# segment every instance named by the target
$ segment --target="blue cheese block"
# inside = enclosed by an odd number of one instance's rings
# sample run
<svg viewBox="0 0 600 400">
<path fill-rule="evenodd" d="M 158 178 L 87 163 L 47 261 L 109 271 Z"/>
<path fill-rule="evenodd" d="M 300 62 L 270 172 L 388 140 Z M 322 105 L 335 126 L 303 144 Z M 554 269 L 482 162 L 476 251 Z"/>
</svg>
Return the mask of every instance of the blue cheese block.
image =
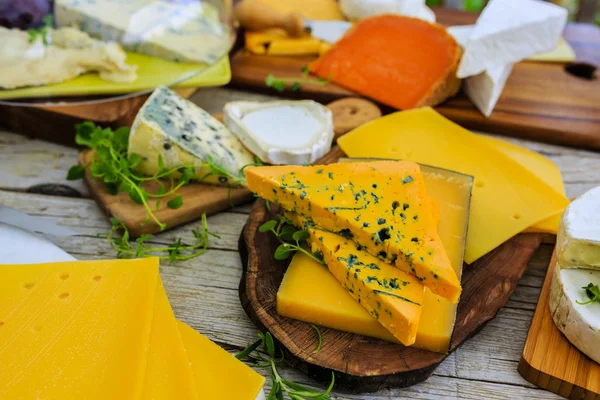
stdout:
<svg viewBox="0 0 600 400">
<path fill-rule="evenodd" d="M 209 114 L 191 102 L 180 97 L 174 92 L 165 87 L 158 87 L 149 98 L 138 113 L 131 129 L 128 151 L 142 156 L 142 161 L 137 168 L 140 173 L 151 176 L 159 171 L 159 155 L 163 158 L 164 168 L 172 169 L 185 165 L 195 165 L 194 169 L 197 177 L 201 182 L 235 187 L 239 182 L 212 174 L 204 162 L 210 157 L 217 164 L 236 177 L 241 176 L 241 169 L 254 162 L 254 157 L 224 125 Z"/>
<path fill-rule="evenodd" d="M 226 54 L 231 43 L 231 32 L 219 19 L 219 13 L 215 7 L 204 2 L 180 2 L 147 0 L 58 0 L 55 3 L 55 19 L 58 26 L 74 26 L 104 41 L 118 41 L 127 50 L 178 62 L 203 63 L 211 64 Z"/>
</svg>

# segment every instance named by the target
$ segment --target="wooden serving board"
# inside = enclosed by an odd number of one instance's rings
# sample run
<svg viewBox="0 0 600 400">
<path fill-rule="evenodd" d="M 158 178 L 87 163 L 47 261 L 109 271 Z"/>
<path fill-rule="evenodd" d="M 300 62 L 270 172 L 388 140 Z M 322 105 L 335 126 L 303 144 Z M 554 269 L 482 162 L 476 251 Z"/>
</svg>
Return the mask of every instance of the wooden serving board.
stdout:
<svg viewBox="0 0 600 400">
<path fill-rule="evenodd" d="M 527 380 L 536 385 L 570 399 L 600 400 L 600 365 L 586 356 L 570 343 L 554 324 L 549 307 L 550 288 L 557 254 L 553 254 L 528 335 L 518 369 L 519 373 Z"/>
<path fill-rule="evenodd" d="M 160 199 L 162 206 L 154 213 L 159 221 L 166 224 L 169 229 L 188 222 L 197 220 L 205 213 L 209 215 L 252 201 L 254 195 L 248 190 L 244 188 L 232 189 L 210 185 L 195 183 L 181 187 L 174 195 Z M 143 224 L 147 217 L 146 209 L 132 201 L 127 193 L 122 192 L 115 195 L 110 194 L 100 180 L 91 177 L 88 167 L 84 177 L 86 183 L 92 196 L 109 217 L 115 217 L 123 222 L 133 237 L 159 232 L 159 226 L 153 221 Z M 328 105 L 332 112 L 335 132 L 335 138 L 369 121 L 381 117 L 381 111 L 374 103 L 361 99 L 348 98 L 336 101 Z M 180 194 L 184 200 L 182 206 L 177 209 L 168 208 L 165 203 Z M 88 150 L 81 153 L 78 161 L 80 165 L 88 165 L 92 152 Z M 149 182 L 142 186 L 150 193 L 154 193 L 158 188 L 158 182 Z M 149 207 L 154 210 L 158 199 L 148 199 Z M 214 117 L 222 121 L 222 115 L 218 114 Z"/>
<path fill-rule="evenodd" d="M 490 118 L 483 117 L 463 93 L 436 108 L 438 111 L 450 119 L 468 128 L 552 143 L 600 150 L 600 72 L 593 81 L 576 77 L 565 71 L 565 65 L 556 63 L 522 62 L 515 66 L 496 107 Z M 267 76 L 300 78 L 302 67 L 313 61 L 316 57 L 285 57 L 252 55 L 241 49 L 232 56 L 232 84 L 276 94 L 275 90 L 264 85 Z M 575 50 L 578 60 L 600 67 L 600 28 L 584 24 L 568 24 L 564 34 L 565 38 Z M 314 99 L 325 102 L 347 96 L 357 96 L 354 92 L 332 84 L 326 86 L 303 84 L 297 92 L 285 91 L 282 95 Z M 435 9 L 438 21 L 445 25 L 461 25 L 474 23 L 478 15 L 445 9 Z"/>
<path fill-rule="evenodd" d="M 273 219 L 273 213 L 267 210 L 263 201 L 256 201 L 240 239 L 239 248 L 244 268 L 240 286 L 240 300 L 250 319 L 262 330 L 269 330 L 286 351 L 286 361 L 319 381 L 326 382 L 331 381 L 331 371 L 335 372 L 336 388 L 354 392 L 373 392 L 385 387 L 405 387 L 421 382 L 429 377 L 447 355 L 422 350 L 359 335 L 321 327 L 324 347 L 315 355 L 315 331 L 308 323 L 280 316 L 276 310 L 276 295 L 290 261 L 275 261 L 273 254 L 280 243 L 271 233 L 260 233 L 258 229 L 264 222 Z M 462 281 L 463 290 L 458 310 L 455 328 L 450 347 L 450 353 L 480 329 L 485 323 L 493 318 L 510 297 L 534 253 L 541 243 L 541 234 L 528 233 L 516 236 L 473 264 L 464 266 Z M 319 163 L 325 164 L 336 161 L 345 154 L 337 147 Z"/>
</svg>

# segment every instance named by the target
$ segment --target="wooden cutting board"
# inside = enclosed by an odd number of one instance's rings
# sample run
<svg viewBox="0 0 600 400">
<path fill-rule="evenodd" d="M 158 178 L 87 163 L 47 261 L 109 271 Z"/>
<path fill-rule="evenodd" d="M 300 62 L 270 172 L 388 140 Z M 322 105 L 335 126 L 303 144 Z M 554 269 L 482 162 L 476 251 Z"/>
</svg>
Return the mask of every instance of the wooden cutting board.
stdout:
<svg viewBox="0 0 600 400">
<path fill-rule="evenodd" d="M 600 365 L 587 357 L 568 341 L 555 325 L 551 316 L 549 306 L 550 288 L 557 254 L 553 254 L 528 335 L 518 369 L 521 375 L 531 383 L 570 399 L 600 400 Z"/>
<path fill-rule="evenodd" d="M 209 215 L 252 201 L 255 197 L 250 191 L 244 188 L 232 189 L 204 184 L 195 183 L 181 187 L 174 195 L 160 199 L 162 206 L 154 213 L 158 220 L 166 224 L 169 229 L 188 222 L 197 220 L 205 213 Z M 125 224 L 131 236 L 137 237 L 143 234 L 152 234 L 160 231 L 159 225 L 152 221 L 145 223 L 147 216 L 146 209 L 132 201 L 127 193 L 122 192 L 115 195 L 110 194 L 100 180 L 91 177 L 88 167 L 84 177 L 91 195 L 109 217 L 115 217 Z M 363 99 L 348 98 L 336 101 L 328 105 L 332 112 L 333 116 L 335 138 L 367 122 L 380 117 L 382 113 L 375 104 Z M 166 207 L 167 202 L 180 194 L 184 200 L 182 206 L 176 210 Z M 80 165 L 88 165 L 93 152 L 88 150 L 81 153 L 78 161 Z M 155 193 L 159 186 L 157 182 L 148 182 L 142 186 L 150 193 Z M 157 199 L 150 198 L 147 202 L 153 211 L 156 207 Z M 222 120 L 222 115 L 215 115 L 216 118 Z M 168 191 L 168 182 L 164 183 Z"/>
<path fill-rule="evenodd" d="M 326 382 L 331 381 L 331 371 L 335 372 L 336 388 L 356 392 L 373 392 L 385 387 L 405 387 L 421 382 L 429 377 L 447 355 L 422 350 L 376 339 L 326 328 L 320 328 L 324 344 L 318 353 L 313 353 L 316 344 L 314 330 L 308 323 L 280 316 L 276 310 L 276 295 L 290 260 L 276 261 L 272 255 L 280 244 L 272 234 L 259 232 L 258 228 L 266 221 L 273 219 L 272 213 L 266 209 L 263 201 L 256 201 L 240 238 L 239 247 L 244 267 L 240 287 L 241 302 L 250 319 L 262 330 L 268 330 L 286 351 L 286 361 L 319 381 Z M 498 311 L 508 300 L 534 253 L 541 243 L 541 234 L 518 234 L 473 264 L 464 266 L 462 281 L 463 290 L 458 308 L 456 323 L 450 347 L 450 353 L 478 331 L 488 321 L 494 318 Z M 337 146 L 321 163 L 335 162 L 345 154 Z"/>
<path fill-rule="evenodd" d="M 438 111 L 452 120 L 468 128 L 512 136 L 565 145 L 600 150 L 600 73 L 596 73 L 596 79 L 588 80 L 577 77 L 565 71 L 564 64 L 529 62 L 521 62 L 515 66 L 491 118 L 484 117 L 463 94 L 437 107 Z M 275 89 L 265 87 L 265 79 L 270 73 L 276 77 L 302 77 L 302 68 L 316 57 L 284 57 L 251 55 L 241 49 L 232 56 L 232 84 L 276 94 Z M 585 62 L 600 67 L 600 27 L 583 24 L 568 24 L 564 36 L 576 52 L 578 61 Z M 303 84 L 297 92 L 286 91 L 281 95 L 314 99 L 325 102 L 347 96 L 357 96 L 353 92 L 332 84 L 325 86 Z M 445 9 L 435 9 L 438 21 L 445 25 L 461 25 L 474 23 L 478 15 Z"/>
</svg>

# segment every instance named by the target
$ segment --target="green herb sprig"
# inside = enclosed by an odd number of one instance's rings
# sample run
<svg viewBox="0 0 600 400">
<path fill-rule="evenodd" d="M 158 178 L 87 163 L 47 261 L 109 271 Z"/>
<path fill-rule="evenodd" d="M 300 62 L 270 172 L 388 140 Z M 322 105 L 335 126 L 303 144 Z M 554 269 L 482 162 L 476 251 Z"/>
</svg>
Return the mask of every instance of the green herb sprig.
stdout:
<svg viewBox="0 0 600 400">
<path fill-rule="evenodd" d="M 283 260 L 288 259 L 293 252 L 298 251 L 302 252 L 321 264 L 323 262 L 317 258 L 303 247 L 301 243 L 307 240 L 309 236 L 308 232 L 305 230 L 298 230 L 292 225 L 292 221 L 280 215 L 277 215 L 275 220 L 271 220 L 266 222 L 259 227 L 259 232 L 272 232 L 281 244 L 277 248 L 274 254 L 274 258 L 278 260 Z"/>
<path fill-rule="evenodd" d="M 132 201 L 143 206 L 147 213 L 146 223 L 151 220 L 158 225 L 161 231 L 165 229 L 166 225 L 158 220 L 155 213 L 161 206 L 161 200 L 157 201 L 154 209 L 149 205 L 148 199 L 158 199 L 173 195 L 183 186 L 189 184 L 193 179 L 201 182 L 210 176 L 215 175 L 225 177 L 233 185 L 245 185 L 244 169 L 250 165 L 244 167 L 240 170 L 239 175 L 235 176 L 218 164 L 209 156 L 204 163 L 196 164 L 189 164 L 170 169 L 165 168 L 164 162 L 161 156 L 158 157 L 158 171 L 150 177 L 140 175 L 135 169 L 143 159 L 140 155 L 133 153 L 128 155 L 129 128 L 123 127 L 113 131 L 109 128 L 102 128 L 88 121 L 76 126 L 76 143 L 94 150 L 94 157 L 88 166 L 76 165 L 68 171 L 67 180 L 74 180 L 83 178 L 88 167 L 92 177 L 102 180 L 108 192 L 114 195 L 120 192 L 127 192 Z M 176 196 L 167 202 L 167 207 L 176 209 L 184 205 L 182 196 Z M 158 188 L 153 194 L 146 190 L 141 184 L 154 181 L 158 183 Z M 195 169 L 205 168 L 210 171 L 197 180 Z M 165 183 L 167 181 L 169 189 L 167 190 Z"/>
<path fill-rule="evenodd" d="M 309 70 L 307 66 L 302 67 L 302 78 L 297 78 L 293 77 L 277 78 L 271 74 L 268 75 L 265 81 L 266 86 L 274 88 L 277 92 L 284 92 L 288 86 L 288 84 L 292 84 L 289 87 L 291 91 L 298 91 L 301 87 L 302 84 L 312 84 L 322 86 L 328 86 L 331 82 L 332 76 L 330 76 L 326 79 L 319 77 L 313 79 L 309 77 Z"/>
<path fill-rule="evenodd" d="M 266 332 L 265 334 L 259 333 L 259 340 L 250 345 L 235 357 L 242 360 L 248 357 L 254 352 L 256 352 L 256 358 L 263 363 L 256 366 L 259 367 L 266 367 L 270 368 L 272 381 L 273 383 L 270 391 L 267 400 L 282 400 L 285 393 L 291 400 L 331 400 L 330 394 L 335 384 L 335 375 L 332 371 L 332 380 L 325 392 L 319 392 L 291 381 L 282 378 L 276 367 L 284 361 L 284 356 L 280 349 L 276 348 L 274 340 L 270 333 Z M 261 345 L 268 358 L 263 356 L 258 350 Z M 276 357 L 278 352 L 281 357 Z"/>
<path fill-rule="evenodd" d="M 581 305 L 585 305 L 596 302 L 600 303 L 600 286 L 590 283 L 586 286 L 585 286 L 581 288 L 585 290 L 587 297 L 588 295 L 589 300 L 585 302 L 581 302 L 577 301 L 577 303 Z"/>
<path fill-rule="evenodd" d="M 49 45 L 48 38 L 49 29 L 53 28 L 53 19 L 52 15 L 46 15 L 43 19 L 43 26 L 37 29 L 33 28 L 28 29 L 27 32 L 29 35 L 29 43 L 34 43 L 40 36 L 44 45 Z"/>
<path fill-rule="evenodd" d="M 116 218 L 111 218 L 112 227 L 111 232 L 104 234 L 99 234 L 99 236 L 107 238 L 110 245 L 117 253 L 117 258 L 132 258 L 155 257 L 171 262 L 188 260 L 202 255 L 207 249 L 210 235 L 219 239 L 219 236 L 209 232 L 205 213 L 201 220 L 201 227 L 199 230 L 193 229 L 192 232 L 197 241 L 193 244 L 185 244 L 180 237 L 169 245 L 161 246 L 149 243 L 150 240 L 154 239 L 154 235 L 145 234 L 137 238 L 134 243 L 130 243 L 130 235 L 126 226 Z M 122 232 L 121 237 L 117 236 L 117 232 Z"/>
<path fill-rule="evenodd" d="M 318 343 L 317 347 L 313 352 L 313 354 L 319 353 L 322 347 L 323 340 L 322 339 L 322 335 L 320 330 L 319 327 L 313 324 L 309 325 L 314 329 L 317 335 L 318 339 Z"/>
</svg>

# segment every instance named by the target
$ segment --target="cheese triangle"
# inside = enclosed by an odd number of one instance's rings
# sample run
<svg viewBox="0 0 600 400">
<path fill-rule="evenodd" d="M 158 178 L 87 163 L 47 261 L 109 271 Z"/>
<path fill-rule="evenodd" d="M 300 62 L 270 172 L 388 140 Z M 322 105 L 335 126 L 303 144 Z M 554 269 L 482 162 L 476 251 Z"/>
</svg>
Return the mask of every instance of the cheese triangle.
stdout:
<svg viewBox="0 0 600 400">
<path fill-rule="evenodd" d="M 358 249 L 354 243 L 338 235 L 332 233 L 314 229 L 309 229 L 311 248 L 317 255 L 322 256 L 329 270 L 351 295 L 356 300 L 397 339 L 403 344 L 407 346 L 414 344 L 416 337 L 422 310 L 424 287 L 415 276 L 407 274 L 367 253 Z"/>
<path fill-rule="evenodd" d="M 311 225 L 345 236 L 364 248 L 369 253 L 394 265 L 403 271 L 415 276 L 435 293 L 456 304 L 461 292 L 460 284 L 437 233 L 437 226 L 429 210 L 429 203 L 423 178 L 417 163 L 405 161 L 378 161 L 316 166 L 252 167 L 245 170 L 248 188 L 264 199 L 277 203 L 284 209 L 301 215 Z"/>
</svg>

